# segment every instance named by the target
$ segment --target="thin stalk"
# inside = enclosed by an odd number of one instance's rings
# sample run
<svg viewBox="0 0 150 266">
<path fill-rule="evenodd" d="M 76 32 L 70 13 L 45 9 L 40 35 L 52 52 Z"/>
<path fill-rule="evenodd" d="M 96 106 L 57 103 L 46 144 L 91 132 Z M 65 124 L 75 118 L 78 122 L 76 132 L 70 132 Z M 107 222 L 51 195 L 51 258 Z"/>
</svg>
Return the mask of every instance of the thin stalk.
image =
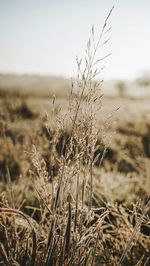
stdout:
<svg viewBox="0 0 150 266">
<path fill-rule="evenodd" d="M 93 191 L 93 156 L 91 156 L 90 161 L 90 188 L 89 203 L 89 211 L 90 211 L 92 207 L 92 203 Z"/>
<path fill-rule="evenodd" d="M 76 192 L 76 204 L 75 213 L 74 228 L 74 233 L 76 230 L 77 223 L 78 209 L 78 205 L 79 191 L 79 180 L 80 176 L 79 175 L 79 170 L 77 176 Z"/>
<path fill-rule="evenodd" d="M 56 195 L 55 203 L 54 210 L 56 211 L 58 203 L 59 195 L 62 182 L 63 176 L 64 175 L 65 163 L 63 159 L 63 164 L 62 171 L 60 177 L 59 183 Z"/>
</svg>

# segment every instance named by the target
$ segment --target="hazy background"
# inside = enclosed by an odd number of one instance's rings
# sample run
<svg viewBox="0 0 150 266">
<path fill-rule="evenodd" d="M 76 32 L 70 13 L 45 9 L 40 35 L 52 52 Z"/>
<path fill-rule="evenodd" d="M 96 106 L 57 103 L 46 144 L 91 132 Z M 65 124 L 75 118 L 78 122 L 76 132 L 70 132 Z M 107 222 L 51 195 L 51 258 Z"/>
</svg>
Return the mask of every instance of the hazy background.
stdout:
<svg viewBox="0 0 150 266">
<path fill-rule="evenodd" d="M 99 33 L 106 17 L 113 4 L 116 6 L 110 20 L 113 29 L 109 35 L 111 39 L 109 43 L 105 48 L 105 52 L 112 52 L 112 56 L 105 62 L 107 66 L 102 75 L 107 79 L 134 79 L 143 73 L 150 70 L 149 50 L 150 44 L 149 28 L 150 28 L 150 0 L 124 0 L 120 1 L 114 0 L 75 0 L 57 0 L 53 1 L 49 0 L 0 0 L 0 73 L 16 73 L 62 75 L 70 78 L 76 75 L 76 70 L 75 55 L 81 56 L 84 55 L 85 45 L 91 29 L 91 24 L 95 25 L 96 36 Z"/>
</svg>

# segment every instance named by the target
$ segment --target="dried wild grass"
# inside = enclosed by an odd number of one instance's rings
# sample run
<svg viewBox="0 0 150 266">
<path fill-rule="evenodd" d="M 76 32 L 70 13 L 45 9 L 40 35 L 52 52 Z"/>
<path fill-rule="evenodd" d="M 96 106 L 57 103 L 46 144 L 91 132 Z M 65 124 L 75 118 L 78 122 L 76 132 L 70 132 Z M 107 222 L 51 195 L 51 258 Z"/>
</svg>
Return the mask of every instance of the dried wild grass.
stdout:
<svg viewBox="0 0 150 266">
<path fill-rule="evenodd" d="M 111 29 L 108 24 L 113 9 L 112 7 L 105 21 L 101 32 L 97 42 L 95 38 L 94 25 L 92 28 L 91 36 L 87 43 L 85 61 L 77 59 L 78 73 L 77 80 L 72 83 L 72 89 L 69 101 L 69 106 L 67 111 L 64 115 L 57 113 L 55 135 L 52 139 L 50 136 L 51 158 L 51 171 L 47 171 L 47 165 L 35 146 L 29 152 L 33 167 L 30 176 L 34 190 L 37 196 L 39 204 L 37 222 L 32 218 L 26 215 L 18 209 L 12 208 L 13 200 L 8 201 L 7 193 L 1 202 L 0 215 L 0 265 L 23 265 L 50 266 L 107 265 L 149 265 L 150 261 L 149 252 L 150 247 L 149 236 L 150 226 L 149 215 L 150 205 L 149 200 L 145 207 L 138 204 L 129 209 L 122 205 L 112 204 L 101 198 L 101 192 L 97 193 L 96 205 L 95 203 L 94 192 L 94 167 L 95 163 L 101 164 L 106 151 L 105 145 L 101 150 L 101 144 L 98 140 L 99 134 L 103 135 L 103 130 L 98 127 L 98 113 L 101 106 L 101 97 L 100 86 L 102 81 L 99 82 L 95 79 L 99 72 L 98 64 L 110 55 L 108 54 L 97 60 L 97 53 L 100 48 L 108 42 L 107 35 Z M 53 163 L 57 161 L 58 172 L 54 175 Z M 55 97 L 53 97 L 53 109 L 55 112 Z M 47 127 L 49 137 L 52 130 Z M 56 148 L 59 152 L 59 156 L 56 156 Z M 71 129 L 66 133 L 68 127 Z M 60 140 L 59 145 L 56 140 Z M 19 215 L 23 219 L 18 219 Z"/>
</svg>

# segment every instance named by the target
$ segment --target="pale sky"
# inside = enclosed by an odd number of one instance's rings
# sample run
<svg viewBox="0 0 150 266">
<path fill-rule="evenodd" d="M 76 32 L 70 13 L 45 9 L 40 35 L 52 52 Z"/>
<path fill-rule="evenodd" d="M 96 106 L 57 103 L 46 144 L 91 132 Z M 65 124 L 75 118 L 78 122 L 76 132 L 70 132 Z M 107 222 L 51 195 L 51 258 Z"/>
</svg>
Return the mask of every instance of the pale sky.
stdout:
<svg viewBox="0 0 150 266">
<path fill-rule="evenodd" d="M 70 0 L 0 0 L 0 72 L 14 72 L 18 73 L 63 75 L 70 78 L 76 76 L 76 72 L 77 68 L 75 58 L 77 54 L 79 57 L 84 56 L 86 42 L 90 34 L 92 23 L 95 27 L 95 35 L 98 36 L 107 15 L 112 5 L 116 5 L 109 22 L 112 27 L 108 37 L 111 37 L 111 39 L 105 48 L 103 52 L 112 52 L 111 57 L 105 61 L 106 67 L 101 75 L 107 79 L 130 79 L 135 78 L 145 71 L 150 71 L 150 0 Z"/>
</svg>

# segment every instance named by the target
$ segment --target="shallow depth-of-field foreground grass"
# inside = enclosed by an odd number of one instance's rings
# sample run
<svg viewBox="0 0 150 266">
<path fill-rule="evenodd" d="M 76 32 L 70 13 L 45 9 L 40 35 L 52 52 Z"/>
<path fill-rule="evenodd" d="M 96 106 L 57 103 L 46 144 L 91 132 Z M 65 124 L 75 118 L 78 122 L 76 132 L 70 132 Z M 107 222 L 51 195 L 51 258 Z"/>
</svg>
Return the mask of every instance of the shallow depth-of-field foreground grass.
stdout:
<svg viewBox="0 0 150 266">
<path fill-rule="evenodd" d="M 92 35 L 87 44 L 87 51 L 85 68 L 81 68 L 81 62 L 77 60 L 78 68 L 78 78 L 72 85 L 67 93 L 54 96 L 50 99 L 45 99 L 45 95 L 41 93 L 35 98 L 33 94 L 19 93 L 19 95 L 3 89 L 0 95 L 0 265 L 53 265 L 77 266 L 83 265 L 150 265 L 150 203 L 149 199 L 150 179 L 150 108 L 147 100 L 136 100 L 124 98 L 102 98 L 99 81 L 93 80 L 97 73 L 95 67 L 97 60 L 95 59 L 96 51 L 92 46 L 99 48 L 95 44 L 94 28 L 92 28 Z M 105 22 L 102 32 L 106 30 L 108 17 Z"/>
</svg>

